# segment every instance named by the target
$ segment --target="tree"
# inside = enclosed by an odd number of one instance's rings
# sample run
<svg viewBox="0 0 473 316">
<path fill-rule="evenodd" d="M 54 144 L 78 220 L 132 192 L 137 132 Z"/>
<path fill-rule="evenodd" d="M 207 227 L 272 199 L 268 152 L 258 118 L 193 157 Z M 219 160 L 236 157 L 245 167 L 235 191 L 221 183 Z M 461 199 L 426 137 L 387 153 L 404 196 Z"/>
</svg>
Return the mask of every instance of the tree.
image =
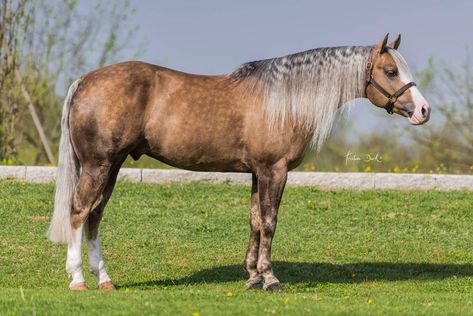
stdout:
<svg viewBox="0 0 473 316">
<path fill-rule="evenodd" d="M 78 2 L 74 0 L 59 1 L 3 0 L 0 7 L 2 26 L 0 37 L 3 44 L 0 50 L 1 65 L 0 110 L 0 159 L 20 159 L 30 163 L 45 163 L 47 159 L 30 115 L 26 109 L 24 98 L 21 96 L 18 82 L 14 80 L 13 70 L 18 68 L 35 107 L 50 144 L 56 146 L 60 135 L 60 116 L 63 98 L 70 83 L 79 76 L 91 70 L 119 60 L 122 55 L 133 57 L 139 49 L 134 36 L 137 27 L 129 27 L 129 16 L 135 12 L 127 0 L 106 1 L 108 3 L 98 3 L 89 13 L 82 13 L 78 8 Z M 10 64 L 6 62 L 8 58 L 7 47 L 11 50 Z M 17 148 L 21 148 L 19 156 Z"/>
<path fill-rule="evenodd" d="M 420 84 L 426 92 L 430 103 L 433 104 L 435 119 L 423 129 L 412 135 L 416 143 L 421 146 L 419 156 L 431 169 L 440 168 L 448 172 L 459 173 L 473 172 L 473 79 L 471 53 L 467 48 L 465 61 L 458 67 L 431 58 L 423 71 L 419 72 Z"/>
<path fill-rule="evenodd" d="M 14 4 L 9 0 L 2 0 L 0 12 L 0 163 L 12 163 L 17 154 L 17 144 L 15 140 L 15 128 L 18 121 L 19 110 L 18 105 L 20 100 L 18 87 L 15 83 L 14 69 L 18 66 L 18 60 L 16 52 L 19 50 L 20 42 L 20 38 L 19 34 L 25 34 L 28 27 L 27 20 L 23 18 L 29 10 L 26 5 L 25 1 L 19 1 Z M 6 54 L 7 46 L 12 54 Z"/>
</svg>

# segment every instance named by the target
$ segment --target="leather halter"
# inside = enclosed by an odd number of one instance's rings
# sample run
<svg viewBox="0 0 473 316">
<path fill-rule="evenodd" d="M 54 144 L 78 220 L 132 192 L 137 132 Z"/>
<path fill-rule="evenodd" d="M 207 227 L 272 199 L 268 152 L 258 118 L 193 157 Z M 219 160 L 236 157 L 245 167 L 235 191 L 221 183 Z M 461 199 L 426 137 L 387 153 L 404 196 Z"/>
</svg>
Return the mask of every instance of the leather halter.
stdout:
<svg viewBox="0 0 473 316">
<path fill-rule="evenodd" d="M 378 83 L 373 77 L 372 71 L 373 67 L 372 59 L 373 51 L 370 54 L 369 60 L 366 66 L 366 78 L 365 95 L 367 95 L 366 90 L 370 84 L 383 95 L 388 99 L 388 100 L 384 107 L 389 114 L 393 114 L 393 106 L 400 96 L 410 88 L 417 84 L 413 81 L 406 84 L 392 94 L 391 94 Z"/>
</svg>

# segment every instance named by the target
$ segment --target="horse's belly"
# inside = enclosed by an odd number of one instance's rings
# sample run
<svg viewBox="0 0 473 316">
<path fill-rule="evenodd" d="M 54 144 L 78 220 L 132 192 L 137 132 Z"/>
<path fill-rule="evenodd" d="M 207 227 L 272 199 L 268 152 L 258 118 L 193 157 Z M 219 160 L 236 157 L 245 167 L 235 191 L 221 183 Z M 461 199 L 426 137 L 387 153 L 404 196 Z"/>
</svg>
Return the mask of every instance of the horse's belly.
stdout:
<svg viewBox="0 0 473 316">
<path fill-rule="evenodd" d="M 231 134 L 225 135 L 216 131 L 211 133 L 207 133 L 197 130 L 192 133 L 166 133 L 152 140 L 148 140 L 149 144 L 149 151 L 147 154 L 174 167 L 197 171 L 245 172 L 250 171 L 250 167 L 247 161 L 245 161 L 245 147 L 243 141 Z"/>
</svg>

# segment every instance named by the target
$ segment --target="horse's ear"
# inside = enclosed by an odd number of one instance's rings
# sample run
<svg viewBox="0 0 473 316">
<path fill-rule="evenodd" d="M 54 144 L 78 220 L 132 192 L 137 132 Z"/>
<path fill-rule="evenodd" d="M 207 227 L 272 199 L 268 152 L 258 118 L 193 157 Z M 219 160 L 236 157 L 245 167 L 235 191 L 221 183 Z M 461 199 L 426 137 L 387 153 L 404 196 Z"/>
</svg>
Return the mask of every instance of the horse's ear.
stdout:
<svg viewBox="0 0 473 316">
<path fill-rule="evenodd" d="M 377 43 L 375 47 L 376 50 L 378 50 L 379 54 L 386 52 L 387 48 L 387 44 L 389 33 L 387 33 L 384 38 L 384 39 Z"/>
<path fill-rule="evenodd" d="M 397 50 L 400 44 L 401 40 L 401 34 L 398 34 L 398 35 L 394 41 L 388 45 L 390 47 Z"/>
</svg>

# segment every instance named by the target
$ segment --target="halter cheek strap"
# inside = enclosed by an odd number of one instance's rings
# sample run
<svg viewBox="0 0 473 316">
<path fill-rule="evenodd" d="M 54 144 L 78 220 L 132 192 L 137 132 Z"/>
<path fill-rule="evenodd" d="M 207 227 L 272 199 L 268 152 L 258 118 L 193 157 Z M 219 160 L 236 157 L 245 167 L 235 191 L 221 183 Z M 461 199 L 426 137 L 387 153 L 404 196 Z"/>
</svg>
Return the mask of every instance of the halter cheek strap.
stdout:
<svg viewBox="0 0 473 316">
<path fill-rule="evenodd" d="M 366 79 L 365 96 L 366 94 L 366 89 L 370 84 L 383 95 L 388 99 L 388 100 L 384 107 L 389 114 L 393 114 L 393 107 L 396 102 L 400 96 L 410 88 L 417 85 L 413 81 L 406 84 L 392 94 L 382 87 L 373 77 L 372 71 L 373 69 L 373 64 L 371 60 L 371 53 L 370 55 L 370 59 L 366 66 Z"/>
</svg>

